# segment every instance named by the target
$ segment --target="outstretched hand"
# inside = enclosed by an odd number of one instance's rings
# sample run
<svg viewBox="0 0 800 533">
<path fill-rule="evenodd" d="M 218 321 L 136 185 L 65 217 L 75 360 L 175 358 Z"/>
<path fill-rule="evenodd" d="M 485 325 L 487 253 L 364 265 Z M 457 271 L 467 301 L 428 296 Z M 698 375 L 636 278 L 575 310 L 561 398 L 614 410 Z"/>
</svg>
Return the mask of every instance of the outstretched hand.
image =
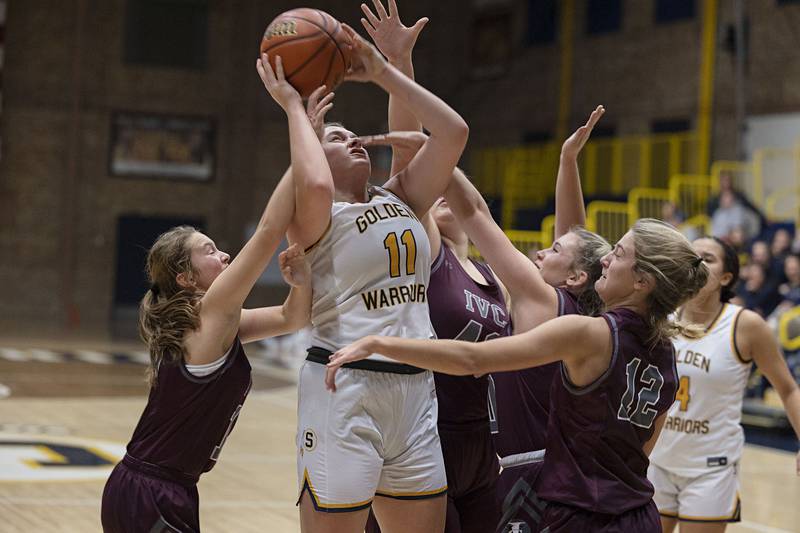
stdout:
<svg viewBox="0 0 800 533">
<path fill-rule="evenodd" d="M 285 281 L 291 286 L 296 287 L 308 286 L 311 282 L 311 270 L 302 247 L 298 243 L 294 243 L 279 254 L 279 264 L 282 275 Z"/>
<path fill-rule="evenodd" d="M 369 43 L 354 31 L 351 27 L 346 24 L 342 24 L 343 29 L 350 40 L 350 45 L 351 65 L 345 76 L 346 80 L 366 82 L 374 81 L 387 69 L 387 61 L 373 45 Z"/>
<path fill-rule="evenodd" d="M 302 99 L 300 95 L 297 91 L 285 78 L 281 56 L 275 56 L 275 70 L 273 71 L 268 54 L 264 53 L 256 62 L 256 67 L 264 85 L 271 96 L 286 112 L 292 104 L 299 102 L 302 106 Z"/>
<path fill-rule="evenodd" d="M 326 389 L 336 392 L 335 379 L 336 373 L 341 366 L 347 363 L 365 359 L 373 353 L 371 347 L 373 336 L 367 336 L 352 343 L 337 351 L 331 356 L 327 365 L 325 380 Z"/>
<path fill-rule="evenodd" d="M 563 143 L 561 153 L 562 157 L 576 158 L 588 140 L 594 127 L 605 112 L 604 106 L 599 105 L 591 114 L 585 125 L 579 128 Z"/>
<path fill-rule="evenodd" d="M 325 117 L 327 112 L 333 107 L 333 102 L 334 92 L 329 92 L 319 99 L 326 89 L 326 85 L 322 85 L 311 93 L 308 100 L 306 108 L 307 114 L 314 130 L 320 140 L 323 138 L 324 132 Z"/>
<path fill-rule="evenodd" d="M 420 18 L 412 27 L 407 27 L 401 22 L 395 0 L 388 0 L 388 14 L 380 0 L 372 0 L 376 10 L 374 14 L 367 5 L 362 3 L 361 8 L 366 18 L 361 19 L 362 24 L 378 48 L 390 61 L 395 62 L 408 58 L 411 54 L 420 33 L 429 20 L 427 17 Z"/>
</svg>

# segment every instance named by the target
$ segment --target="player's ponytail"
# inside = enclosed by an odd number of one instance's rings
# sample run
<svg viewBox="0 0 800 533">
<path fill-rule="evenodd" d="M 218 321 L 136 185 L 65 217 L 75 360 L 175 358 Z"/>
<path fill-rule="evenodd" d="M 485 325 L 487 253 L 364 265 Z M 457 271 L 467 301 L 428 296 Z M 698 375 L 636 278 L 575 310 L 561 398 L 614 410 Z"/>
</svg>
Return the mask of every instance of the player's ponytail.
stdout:
<svg viewBox="0 0 800 533">
<path fill-rule="evenodd" d="M 657 342 L 681 334 L 691 338 L 697 336 L 703 331 L 696 326 L 671 321 L 670 317 L 678 307 L 698 293 L 706 283 L 709 273 L 701 257 L 696 254 L 688 240 L 672 226 L 661 221 L 653 219 L 639 219 L 633 227 L 636 262 L 634 269 L 638 272 L 648 275 L 655 284 L 647 298 L 648 318 L 652 331 L 652 341 Z"/>
<path fill-rule="evenodd" d="M 578 296 L 578 306 L 582 314 L 589 316 L 598 316 L 606 306 L 595 289 L 594 284 L 600 277 L 602 273 L 602 266 L 601 261 L 604 256 L 611 251 L 611 246 L 604 238 L 579 226 L 571 227 L 570 232 L 576 235 L 579 239 L 579 243 L 577 247 L 573 264 L 571 268 L 577 271 L 584 271 L 587 275 L 587 282 Z"/>
<path fill-rule="evenodd" d="M 175 364 L 181 361 L 186 353 L 183 343 L 185 333 L 199 327 L 199 303 L 202 293 L 187 290 L 179 285 L 176 278 L 179 273 L 192 273 L 191 256 L 188 240 L 197 230 L 189 226 L 179 226 L 161 235 L 150 249 L 147 258 L 146 272 L 151 285 L 141 301 L 139 313 L 139 334 L 148 347 L 151 361 L 147 374 L 148 383 L 152 386 L 156 385 L 159 368 L 163 365 Z"/>
</svg>

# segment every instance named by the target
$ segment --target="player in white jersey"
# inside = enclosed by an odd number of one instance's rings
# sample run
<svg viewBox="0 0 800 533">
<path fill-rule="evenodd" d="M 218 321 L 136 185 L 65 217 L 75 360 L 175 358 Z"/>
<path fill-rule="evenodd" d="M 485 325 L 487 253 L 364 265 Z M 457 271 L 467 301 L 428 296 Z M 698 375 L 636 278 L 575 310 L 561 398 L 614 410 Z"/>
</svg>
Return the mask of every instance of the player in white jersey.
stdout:
<svg viewBox="0 0 800 533">
<path fill-rule="evenodd" d="M 681 532 L 723 532 L 728 522 L 740 521 L 738 466 L 745 438 L 740 424 L 743 395 L 752 364 L 756 364 L 773 385 L 783 401 L 788 416 L 797 433 L 800 428 L 800 391 L 789 371 L 772 332 L 761 317 L 753 312 L 729 303 L 739 272 L 738 256 L 733 248 L 716 238 L 700 238 L 693 243 L 694 249 L 704 260 L 710 272 L 707 284 L 696 297 L 685 304 L 679 313 L 682 321 L 704 325 L 705 333 L 695 340 L 680 336 L 674 340 L 679 381 L 679 388 L 660 437 L 651 455 L 648 476 L 655 489 L 654 499 L 659 509 L 663 530 L 671 533 L 679 521 Z"/>
<path fill-rule="evenodd" d="M 376 356 L 346 369 L 336 382 L 337 392 L 326 391 L 323 379 L 329 354 L 366 335 L 380 333 L 427 339 L 433 335 L 425 296 L 431 265 L 430 246 L 419 218 L 445 190 L 468 137 L 468 126 L 453 109 L 392 66 L 373 47 L 347 27 L 352 44 L 353 69 L 347 74 L 350 80 L 374 82 L 389 93 L 392 101 L 407 108 L 430 133 L 419 152 L 381 187 L 368 187 L 371 169 L 369 157 L 358 136 L 338 124 L 321 125 L 322 117 L 330 107 L 330 94 L 319 100 L 320 90 L 309 101 L 309 114 L 317 126 L 333 179 L 329 186 L 313 190 L 297 190 L 296 216 L 289 228 L 289 237 L 307 248 L 312 267 L 312 347 L 299 376 L 297 456 L 301 530 L 317 532 L 362 532 L 372 504 L 386 531 L 441 531 L 444 524 L 447 485 L 437 427 L 437 407 L 432 373 Z"/>
</svg>

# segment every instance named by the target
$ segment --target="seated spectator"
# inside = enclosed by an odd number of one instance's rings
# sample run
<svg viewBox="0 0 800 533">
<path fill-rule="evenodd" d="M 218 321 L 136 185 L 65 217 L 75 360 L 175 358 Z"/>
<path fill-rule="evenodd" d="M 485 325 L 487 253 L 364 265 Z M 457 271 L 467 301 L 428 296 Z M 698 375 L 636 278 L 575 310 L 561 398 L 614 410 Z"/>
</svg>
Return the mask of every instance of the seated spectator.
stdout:
<svg viewBox="0 0 800 533">
<path fill-rule="evenodd" d="M 771 284 L 777 287 L 786 280 L 784 273 L 783 258 L 776 258 L 771 254 L 771 250 L 766 241 L 759 240 L 752 242 L 750 257 L 751 262 L 756 263 L 762 266 L 766 273 L 766 283 Z"/>
<path fill-rule="evenodd" d="M 759 223 L 759 227 L 766 227 L 768 221 L 764 215 L 749 199 L 744 193 L 736 189 L 733 183 L 733 178 L 731 174 L 727 172 L 722 172 L 719 177 L 719 195 L 709 198 L 706 208 L 707 214 L 710 218 L 721 204 L 721 198 L 724 192 L 728 191 L 732 193 L 740 204 L 758 218 Z"/>
<path fill-rule="evenodd" d="M 791 245 L 791 253 L 796 254 L 800 254 L 800 231 L 795 231 L 795 233 L 793 241 Z"/>
<path fill-rule="evenodd" d="M 727 237 L 727 242 L 733 246 L 735 250 L 739 253 L 740 257 L 745 256 L 747 260 L 743 259 L 741 260 L 741 264 L 745 264 L 750 259 L 746 251 L 747 249 L 747 240 L 742 229 L 737 227 Z"/>
<path fill-rule="evenodd" d="M 770 250 L 773 258 L 780 258 L 782 261 L 791 251 L 792 241 L 792 237 L 789 231 L 784 228 L 779 228 L 774 232 Z"/>
<path fill-rule="evenodd" d="M 737 297 L 735 302 L 758 313 L 763 317 L 768 317 L 778 305 L 780 298 L 775 285 L 768 284 L 766 278 L 766 273 L 764 268 L 761 264 L 755 263 L 750 263 L 743 268 L 742 273 L 742 279 L 745 283 L 740 284 L 737 293 Z"/>
<path fill-rule="evenodd" d="M 789 303 L 793 306 L 800 305 L 800 256 L 793 254 L 789 254 L 784 261 L 784 273 L 787 281 L 779 286 L 779 293 L 784 301 Z"/>
<path fill-rule="evenodd" d="M 757 216 L 753 212 L 742 205 L 736 198 L 733 192 L 729 191 L 723 191 L 720 196 L 719 206 L 712 215 L 711 224 L 712 235 L 727 241 L 733 244 L 733 234 L 741 230 L 744 241 L 748 241 L 758 235 L 760 231 L 760 223 Z"/>
</svg>

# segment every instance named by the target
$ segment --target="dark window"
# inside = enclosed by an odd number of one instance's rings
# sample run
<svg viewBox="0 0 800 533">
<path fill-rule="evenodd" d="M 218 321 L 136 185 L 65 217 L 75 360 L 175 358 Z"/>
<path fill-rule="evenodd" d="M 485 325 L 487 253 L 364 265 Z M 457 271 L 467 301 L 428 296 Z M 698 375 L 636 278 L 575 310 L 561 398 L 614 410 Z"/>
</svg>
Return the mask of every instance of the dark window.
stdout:
<svg viewBox="0 0 800 533">
<path fill-rule="evenodd" d="M 208 0 L 128 0 L 125 34 L 124 59 L 126 63 L 159 66 L 201 69 L 207 65 L 208 18 Z"/>
<path fill-rule="evenodd" d="M 652 122 L 651 129 L 652 133 L 676 133 L 690 131 L 690 121 L 687 119 L 664 119 L 662 120 L 656 120 Z"/>
<path fill-rule="evenodd" d="M 556 0 L 529 0 L 528 5 L 528 18 L 527 45 L 536 45 L 549 44 L 555 42 L 557 23 L 558 22 Z"/>
<path fill-rule="evenodd" d="M 552 140 L 553 136 L 549 131 L 533 130 L 529 131 L 525 131 L 523 134 L 522 140 L 524 144 L 535 144 L 544 143 Z"/>
<path fill-rule="evenodd" d="M 787 4 L 796 3 L 800 3 L 800 0 L 778 0 L 778 4 Z"/>
<path fill-rule="evenodd" d="M 656 23 L 665 23 L 694 18 L 696 13 L 696 4 L 695 0 L 657 0 L 655 10 L 655 19 Z"/>
<path fill-rule="evenodd" d="M 487 78 L 502 75 L 507 69 L 512 56 L 513 48 L 510 29 L 513 20 L 512 13 L 507 8 L 476 13 L 473 23 L 472 36 L 471 67 L 471 75 L 476 78 Z"/>
<path fill-rule="evenodd" d="M 588 0 L 586 13 L 587 19 L 586 30 L 587 34 L 600 34 L 618 31 L 621 29 L 622 19 L 622 0 Z"/>
<path fill-rule="evenodd" d="M 591 135 L 591 138 L 595 139 L 604 138 L 611 138 L 616 136 L 616 127 L 612 125 L 598 125 L 593 128 Z"/>
</svg>

